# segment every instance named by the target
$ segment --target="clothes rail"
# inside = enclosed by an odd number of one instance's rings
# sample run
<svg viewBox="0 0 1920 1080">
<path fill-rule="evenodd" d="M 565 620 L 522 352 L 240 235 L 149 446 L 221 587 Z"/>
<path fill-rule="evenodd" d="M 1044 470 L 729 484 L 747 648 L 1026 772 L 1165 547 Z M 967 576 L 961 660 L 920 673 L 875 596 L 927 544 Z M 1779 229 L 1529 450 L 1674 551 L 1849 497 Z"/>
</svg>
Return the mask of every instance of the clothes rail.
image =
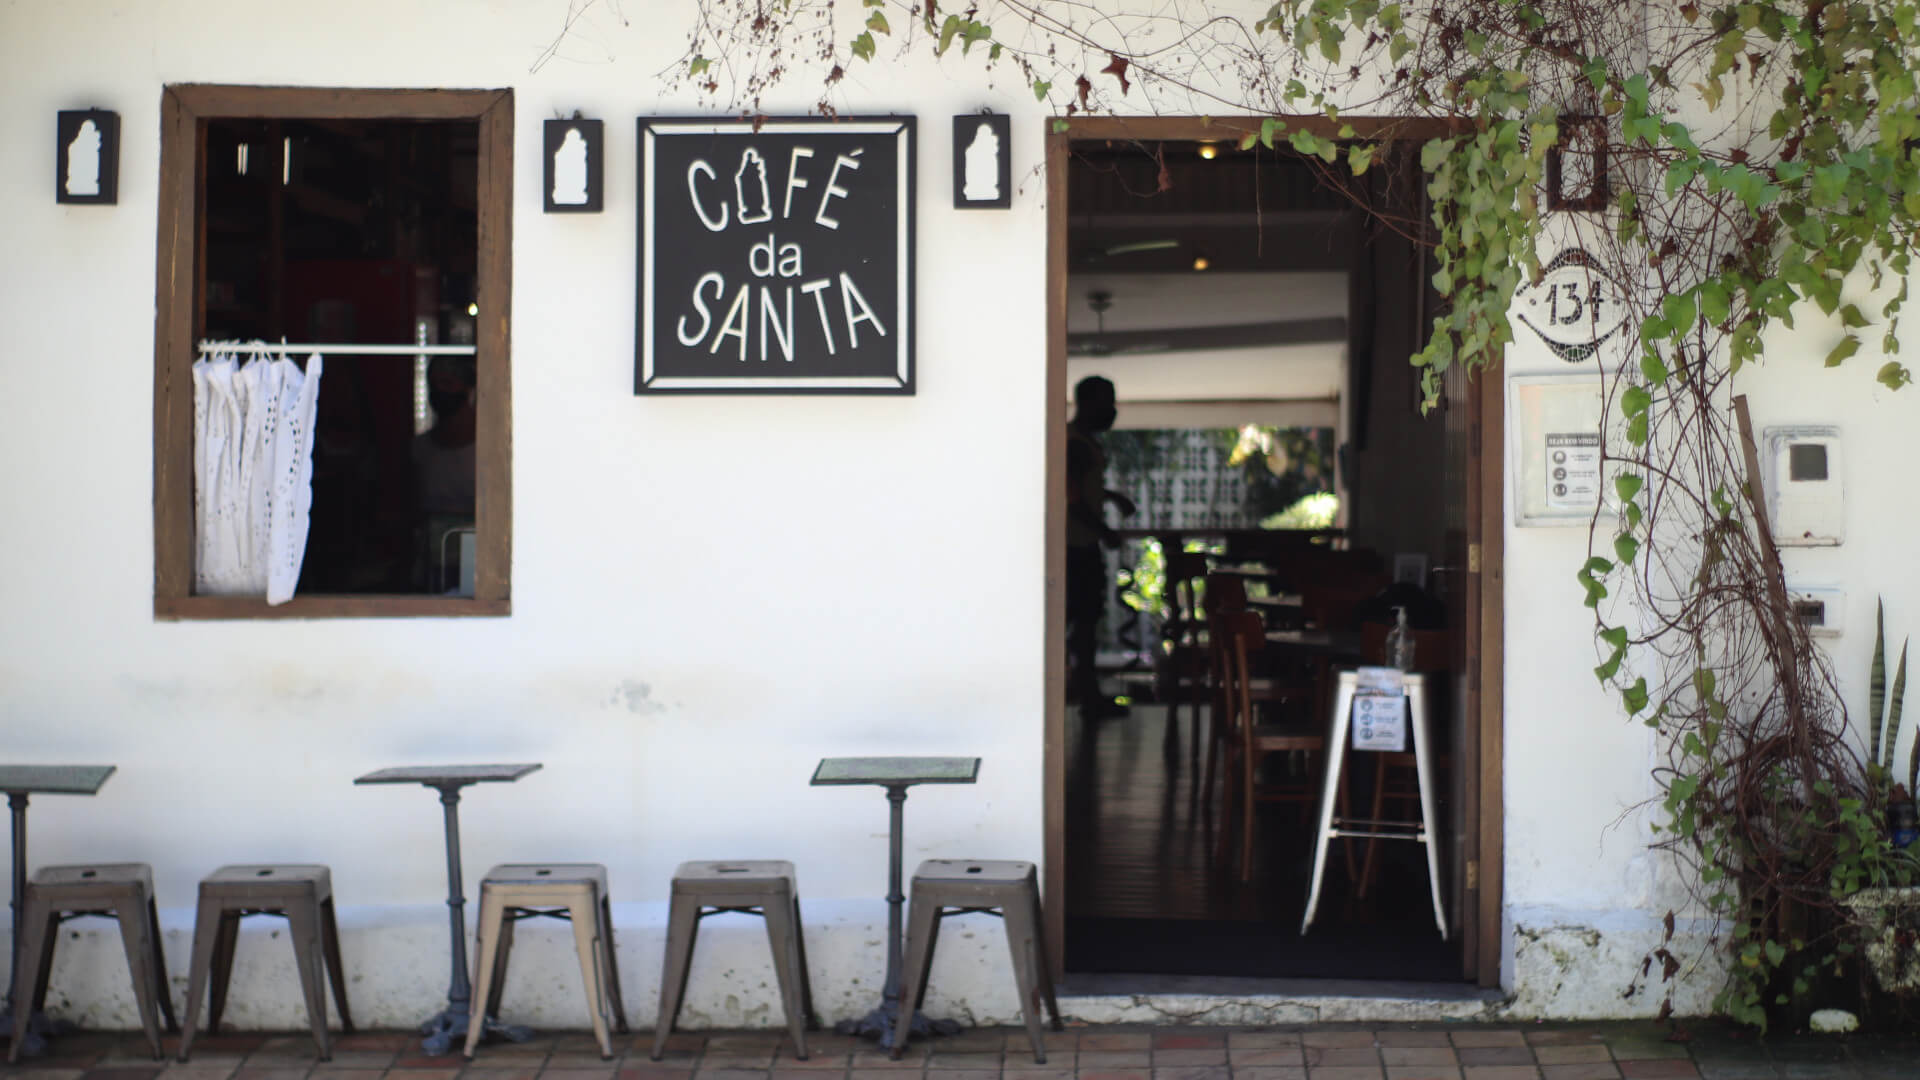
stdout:
<svg viewBox="0 0 1920 1080">
<path fill-rule="evenodd" d="M 203 341 L 197 346 L 201 354 L 217 352 L 253 354 L 292 353 L 318 353 L 331 356 L 361 355 L 448 356 L 474 356 L 477 348 L 471 345 L 340 344 L 288 343 L 260 343 L 233 344 Z"/>
</svg>

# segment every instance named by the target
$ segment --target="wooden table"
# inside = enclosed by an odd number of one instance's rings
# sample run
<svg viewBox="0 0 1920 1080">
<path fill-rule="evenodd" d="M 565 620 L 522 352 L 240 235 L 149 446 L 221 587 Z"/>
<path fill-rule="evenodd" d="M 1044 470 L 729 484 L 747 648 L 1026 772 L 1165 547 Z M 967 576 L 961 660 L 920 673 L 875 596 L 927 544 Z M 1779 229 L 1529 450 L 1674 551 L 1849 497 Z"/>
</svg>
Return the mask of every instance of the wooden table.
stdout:
<svg viewBox="0 0 1920 1080">
<path fill-rule="evenodd" d="M 90 796 L 96 794 L 117 767 L 112 765 L 0 765 L 0 789 L 6 792 L 11 815 L 12 871 L 10 978 L 4 1011 L 0 1011 L 0 1031 L 11 1031 L 16 988 L 20 969 L 20 953 L 23 924 L 24 888 L 27 878 L 27 845 L 26 812 L 31 794 L 64 794 Z M 42 1049 L 49 1026 L 43 1014 L 31 1017 L 22 1055 L 38 1054 Z"/>
<path fill-rule="evenodd" d="M 1358 658 L 1362 651 L 1363 636 L 1359 631 L 1317 630 L 1310 629 L 1270 631 L 1265 634 L 1266 641 L 1272 646 L 1339 659 Z"/>
<path fill-rule="evenodd" d="M 416 783 L 439 790 L 443 807 L 449 890 L 448 902 L 451 940 L 451 971 L 447 1007 L 420 1025 L 425 1053 L 436 1056 L 446 1053 L 457 1042 L 465 1041 L 470 1018 L 471 992 L 466 958 L 461 862 L 457 808 L 462 786 L 486 782 L 512 783 L 543 766 L 537 763 L 494 765 L 410 766 L 379 770 L 356 778 L 355 785 L 402 784 Z M 483 1017 L 486 1033 L 503 1036 L 515 1042 L 526 1042 L 533 1034 L 528 1028 L 490 1023 Z"/>
<path fill-rule="evenodd" d="M 902 906 L 906 898 L 902 886 L 903 809 L 908 787 L 917 784 L 975 784 L 981 759 L 975 757 L 854 757 L 821 759 L 810 782 L 814 786 L 877 785 L 885 787 L 890 808 L 889 849 L 887 966 L 881 1003 L 864 1017 L 837 1023 L 836 1033 L 876 1038 L 881 1049 L 891 1049 L 895 1019 L 902 1007 L 901 962 L 903 944 Z M 912 1021 L 910 1035 L 955 1034 L 961 1027 L 953 1021 L 932 1021 L 916 1013 Z"/>
</svg>

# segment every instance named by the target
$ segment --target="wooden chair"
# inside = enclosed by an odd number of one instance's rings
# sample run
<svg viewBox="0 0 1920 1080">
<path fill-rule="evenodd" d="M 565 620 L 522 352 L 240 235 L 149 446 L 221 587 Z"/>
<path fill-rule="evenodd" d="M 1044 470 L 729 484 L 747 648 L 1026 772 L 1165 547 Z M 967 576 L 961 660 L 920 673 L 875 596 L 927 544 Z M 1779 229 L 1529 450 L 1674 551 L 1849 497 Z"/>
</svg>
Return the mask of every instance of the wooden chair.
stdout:
<svg viewBox="0 0 1920 1080">
<path fill-rule="evenodd" d="M 1299 786 L 1256 788 L 1255 779 L 1260 763 L 1267 754 L 1296 752 L 1317 753 L 1325 748 L 1325 736 L 1310 727 L 1256 722 L 1253 704 L 1262 697 L 1255 692 L 1250 660 L 1265 647 L 1265 629 L 1258 616 L 1250 612 L 1225 612 L 1210 618 L 1210 635 L 1218 668 L 1223 709 L 1218 726 L 1225 734 L 1220 741 L 1226 750 L 1227 808 L 1236 809 L 1239 822 L 1239 869 L 1242 882 L 1251 878 L 1253 811 L 1255 800 L 1311 802 L 1318 793 L 1312 781 Z M 1223 826 L 1218 836 L 1223 857 L 1227 831 Z"/>
<path fill-rule="evenodd" d="M 1382 821 L 1387 800 L 1417 805 L 1419 800 L 1415 756 L 1410 752 L 1375 752 L 1375 771 L 1369 817 L 1375 821 Z M 1446 630 L 1416 630 L 1412 632 L 1414 651 L 1412 671 L 1431 674 L 1445 674 L 1452 669 L 1452 637 Z M 1389 625 L 1370 622 L 1362 625 L 1362 654 L 1367 665 L 1390 665 L 1387 649 Z M 1355 894 L 1357 898 L 1365 899 L 1374 875 L 1377 840 L 1369 839 L 1366 843 Z M 1436 753 L 1433 763 L 1435 775 L 1444 777 L 1451 764 L 1450 753 Z M 1435 694 L 1435 699 L 1443 699 L 1445 694 Z"/>
<path fill-rule="evenodd" d="M 1204 774 L 1194 791 L 1197 801 L 1210 806 L 1214 785 L 1214 763 L 1221 755 L 1224 740 L 1231 734 L 1228 704 L 1222 695 L 1223 680 L 1220 642 L 1213 630 L 1217 617 L 1232 614 L 1249 614 L 1245 581 L 1237 575 L 1210 573 L 1205 578 L 1205 611 L 1208 630 L 1207 657 L 1210 727 Z M 1250 677 L 1247 681 L 1247 692 L 1252 701 L 1269 703 L 1311 701 L 1315 692 L 1311 676 L 1294 673 L 1291 678 Z M 1194 738 L 1197 754 L 1199 734 L 1196 715 Z M 1255 654 L 1265 645 L 1263 632 Z"/>
<path fill-rule="evenodd" d="M 1177 726 L 1181 709 L 1186 707 L 1190 724 L 1190 768 L 1199 768 L 1201 710 L 1207 698 L 1208 662 L 1204 616 L 1201 604 L 1207 572 L 1206 555 L 1201 552 L 1166 551 L 1165 577 L 1168 614 L 1162 629 L 1162 646 L 1159 654 L 1161 695 L 1168 705 L 1168 741 L 1177 755 Z"/>
</svg>

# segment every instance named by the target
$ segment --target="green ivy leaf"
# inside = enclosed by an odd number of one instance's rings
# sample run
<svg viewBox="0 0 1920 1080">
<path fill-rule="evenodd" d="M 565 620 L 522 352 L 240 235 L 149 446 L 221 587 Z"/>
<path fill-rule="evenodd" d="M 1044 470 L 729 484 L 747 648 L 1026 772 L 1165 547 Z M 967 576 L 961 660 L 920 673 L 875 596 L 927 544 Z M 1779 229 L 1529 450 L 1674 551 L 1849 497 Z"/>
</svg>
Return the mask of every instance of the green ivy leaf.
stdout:
<svg viewBox="0 0 1920 1080">
<path fill-rule="evenodd" d="M 1629 417 L 1637 417 L 1647 412 L 1652 402 L 1652 394 L 1644 387 L 1634 385 L 1626 388 L 1621 395 L 1621 407 L 1624 414 Z"/>
<path fill-rule="evenodd" d="M 696 77 L 709 70 L 711 65 L 709 60 L 703 56 L 695 55 L 689 63 L 688 71 L 689 77 Z"/>
<path fill-rule="evenodd" d="M 1623 502 L 1631 502 L 1642 489 L 1644 483 L 1643 478 L 1635 474 L 1621 474 L 1615 478 L 1616 493 Z"/>
<path fill-rule="evenodd" d="M 1914 380 L 1910 369 L 1896 361 L 1890 361 L 1881 367 L 1877 376 L 1877 381 L 1891 389 L 1897 391 Z"/>
<path fill-rule="evenodd" d="M 876 44 L 871 32 L 864 31 L 852 41 L 851 52 L 857 58 L 862 60 L 871 61 L 876 52 Z"/>
<path fill-rule="evenodd" d="M 1631 564 L 1635 562 L 1640 545 L 1639 541 L 1629 534 L 1623 533 L 1615 537 L 1614 544 L 1614 551 L 1622 564 Z"/>
<path fill-rule="evenodd" d="M 1849 334 L 1829 352 L 1824 363 L 1826 367 L 1838 367 L 1859 351 L 1860 341 L 1857 336 Z"/>
<path fill-rule="evenodd" d="M 1646 680 L 1644 676 L 1637 679 L 1634 684 L 1626 688 L 1622 692 L 1623 702 L 1627 708 L 1630 715 L 1637 715 L 1646 709 L 1649 701 L 1649 697 Z"/>
<path fill-rule="evenodd" d="M 1032 88 L 1037 101 L 1043 102 L 1046 100 L 1052 85 L 1050 81 L 1040 80 L 1036 79 L 1032 84 Z"/>
<path fill-rule="evenodd" d="M 876 10 L 871 13 L 866 25 L 869 30 L 884 34 L 890 34 L 890 28 L 883 12 Z"/>
</svg>

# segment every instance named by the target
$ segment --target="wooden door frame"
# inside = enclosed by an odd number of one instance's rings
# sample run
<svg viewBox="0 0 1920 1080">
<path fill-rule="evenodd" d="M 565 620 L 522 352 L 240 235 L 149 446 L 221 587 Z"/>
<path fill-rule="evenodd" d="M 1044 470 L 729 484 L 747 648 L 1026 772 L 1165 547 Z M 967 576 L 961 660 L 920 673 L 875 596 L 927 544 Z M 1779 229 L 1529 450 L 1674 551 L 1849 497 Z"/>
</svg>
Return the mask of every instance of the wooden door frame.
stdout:
<svg viewBox="0 0 1920 1080">
<path fill-rule="evenodd" d="M 1047 227 L 1047 321 L 1044 600 L 1044 896 L 1050 961 L 1056 973 L 1064 971 L 1066 714 L 1065 709 L 1065 490 L 1067 399 L 1068 169 L 1072 142 L 1100 140 L 1235 140 L 1260 130 L 1262 118 L 1102 117 L 1055 121 L 1045 144 Z M 1479 550 L 1477 573 L 1469 560 L 1479 624 L 1477 670 L 1479 693 L 1478 771 L 1467 774 L 1467 857 L 1472 917 L 1459 917 L 1470 978 L 1483 987 L 1498 987 L 1501 973 L 1504 828 L 1502 678 L 1504 377 L 1484 371 L 1470 381 L 1480 465 L 1466 491 L 1470 551 Z M 1449 132 L 1446 121 L 1346 118 L 1359 138 L 1426 139 Z M 1337 138 L 1340 124 L 1315 116 L 1288 119 L 1290 127 Z"/>
</svg>

